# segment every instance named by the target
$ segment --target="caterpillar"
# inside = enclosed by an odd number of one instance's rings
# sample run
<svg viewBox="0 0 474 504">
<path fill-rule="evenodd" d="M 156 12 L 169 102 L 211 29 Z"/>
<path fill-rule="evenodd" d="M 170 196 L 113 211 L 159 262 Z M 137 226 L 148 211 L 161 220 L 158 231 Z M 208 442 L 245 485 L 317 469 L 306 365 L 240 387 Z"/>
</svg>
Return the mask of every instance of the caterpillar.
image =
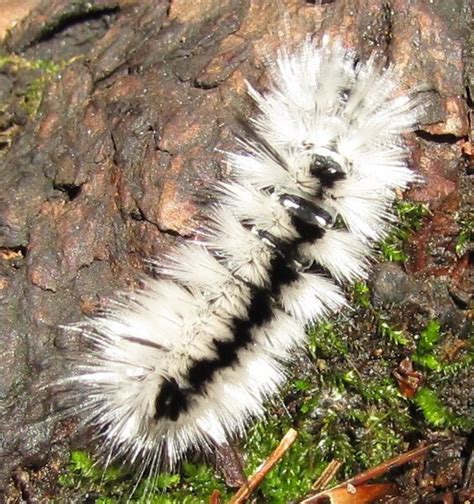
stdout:
<svg viewBox="0 0 474 504">
<path fill-rule="evenodd" d="M 212 189 L 214 201 L 206 211 L 206 225 L 199 238 L 179 245 L 155 266 L 156 275 L 147 277 L 140 289 L 118 295 L 101 313 L 69 328 L 80 332 L 85 345 L 70 361 L 70 376 L 63 380 L 83 425 L 94 429 L 101 438 L 101 448 L 109 458 L 120 457 L 143 466 L 174 466 L 191 450 L 207 451 L 245 433 L 248 424 L 265 414 L 265 403 L 275 395 L 285 382 L 287 365 L 304 345 L 306 327 L 347 306 L 343 286 L 367 276 L 373 259 L 373 245 L 385 235 L 395 217 L 391 208 L 396 194 L 417 178 L 407 164 L 407 151 L 401 133 L 414 129 L 423 109 L 418 98 L 399 92 L 400 85 L 393 67 L 382 69 L 373 56 L 364 63 L 338 41 L 325 40 L 318 48 L 309 38 L 294 49 L 280 48 L 268 67 L 269 85 L 263 93 L 248 83 L 248 92 L 258 111 L 250 120 L 239 120 L 242 133 L 237 137 L 238 149 L 225 155 L 231 174 Z"/>
</svg>

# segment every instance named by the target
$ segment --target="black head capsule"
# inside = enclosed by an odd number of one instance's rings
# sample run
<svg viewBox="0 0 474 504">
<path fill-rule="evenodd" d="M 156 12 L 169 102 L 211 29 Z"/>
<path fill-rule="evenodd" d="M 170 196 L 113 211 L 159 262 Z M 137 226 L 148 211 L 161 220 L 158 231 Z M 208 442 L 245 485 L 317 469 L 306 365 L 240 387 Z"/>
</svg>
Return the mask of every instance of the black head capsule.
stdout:
<svg viewBox="0 0 474 504">
<path fill-rule="evenodd" d="M 316 154 L 312 158 L 311 163 L 309 168 L 311 175 L 317 177 L 320 181 L 322 186 L 326 188 L 333 188 L 334 183 L 345 178 L 345 174 L 341 167 L 342 166 L 329 156 L 325 156 Z"/>
<path fill-rule="evenodd" d="M 279 198 L 280 203 L 285 207 L 292 216 L 296 217 L 309 224 L 321 227 L 330 227 L 335 223 L 330 213 L 321 207 L 299 196 L 287 194 L 283 194 Z"/>
</svg>

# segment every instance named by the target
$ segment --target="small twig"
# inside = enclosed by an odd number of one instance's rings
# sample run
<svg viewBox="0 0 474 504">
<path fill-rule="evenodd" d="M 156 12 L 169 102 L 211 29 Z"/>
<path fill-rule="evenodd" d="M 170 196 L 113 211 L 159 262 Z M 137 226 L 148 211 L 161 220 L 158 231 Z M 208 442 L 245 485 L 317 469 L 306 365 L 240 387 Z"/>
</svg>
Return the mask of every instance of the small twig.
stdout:
<svg viewBox="0 0 474 504">
<path fill-rule="evenodd" d="M 266 476 L 285 454 L 290 447 L 294 442 L 298 434 L 296 430 L 290 429 L 281 440 L 278 446 L 249 479 L 244 485 L 242 485 L 238 491 L 229 502 L 229 504 L 240 504 L 244 503 L 261 483 Z"/>
<path fill-rule="evenodd" d="M 217 489 L 212 492 L 209 502 L 209 504 L 220 504 L 220 493 Z"/>
<path fill-rule="evenodd" d="M 405 453 L 388 460 L 373 468 L 367 470 L 346 481 L 343 485 L 350 484 L 356 486 L 382 475 L 396 467 L 400 466 L 420 457 L 433 448 L 433 445 L 417 448 Z"/>
<path fill-rule="evenodd" d="M 327 466 L 323 472 L 319 477 L 313 484 L 311 488 L 316 491 L 317 490 L 321 490 L 327 487 L 330 482 L 335 476 L 339 470 L 342 464 L 339 460 L 332 460 Z"/>
</svg>

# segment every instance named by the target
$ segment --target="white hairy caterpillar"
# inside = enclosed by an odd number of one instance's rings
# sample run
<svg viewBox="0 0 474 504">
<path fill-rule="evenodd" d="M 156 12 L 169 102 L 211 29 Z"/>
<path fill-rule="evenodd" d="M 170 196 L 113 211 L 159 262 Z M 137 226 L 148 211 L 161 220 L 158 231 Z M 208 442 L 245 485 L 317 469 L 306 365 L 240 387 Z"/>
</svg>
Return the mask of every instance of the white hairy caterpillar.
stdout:
<svg viewBox="0 0 474 504">
<path fill-rule="evenodd" d="M 393 217 L 390 209 L 397 191 L 416 178 L 406 164 L 406 151 L 400 134 L 415 127 L 420 108 L 416 99 L 406 95 L 395 96 L 399 84 L 392 67 L 382 72 L 373 58 L 366 63 L 357 63 L 352 52 L 327 42 L 317 49 L 309 39 L 291 53 L 282 48 L 269 68 L 272 83 L 264 94 L 249 86 L 249 93 L 260 111 L 244 128 L 240 152 L 226 155 L 233 175 L 215 188 L 217 202 L 209 212 L 208 228 L 203 240 L 179 246 L 158 268 L 159 279 L 148 278 L 141 290 L 121 295 L 104 313 L 76 326 L 87 340 L 87 347 L 71 361 L 75 373 L 65 381 L 84 423 L 100 432 L 103 450 L 109 457 L 122 456 L 133 462 L 156 467 L 163 462 L 174 466 L 190 449 L 206 451 L 244 433 L 249 422 L 264 415 L 264 401 L 274 396 L 285 380 L 285 364 L 304 343 L 306 327 L 347 304 L 341 285 L 367 276 L 373 244 L 385 234 Z"/>
</svg>

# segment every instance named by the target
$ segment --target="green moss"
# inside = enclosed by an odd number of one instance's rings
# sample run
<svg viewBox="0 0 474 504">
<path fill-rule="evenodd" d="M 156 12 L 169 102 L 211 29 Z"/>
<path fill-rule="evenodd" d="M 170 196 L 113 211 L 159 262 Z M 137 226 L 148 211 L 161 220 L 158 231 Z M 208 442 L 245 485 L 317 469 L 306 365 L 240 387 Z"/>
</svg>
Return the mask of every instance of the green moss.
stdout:
<svg viewBox="0 0 474 504">
<path fill-rule="evenodd" d="M 412 356 L 412 360 L 421 367 L 434 371 L 439 371 L 442 367 L 442 366 L 437 355 L 437 347 L 441 337 L 440 326 L 439 321 L 431 321 L 425 329 L 425 330 L 421 332 L 419 341 L 415 352 Z"/>
<path fill-rule="evenodd" d="M 468 250 L 473 240 L 474 218 L 474 212 L 470 210 L 470 213 L 458 222 L 460 229 L 456 242 L 455 247 L 455 251 L 458 257 L 462 257 Z"/>
<path fill-rule="evenodd" d="M 380 249 L 385 260 L 393 262 L 404 262 L 409 258 L 403 247 L 404 243 L 410 235 L 421 227 L 424 218 L 429 212 L 426 205 L 418 203 L 406 201 L 398 201 L 396 207 L 396 211 L 398 218 L 398 223 L 391 231 L 387 237 L 380 243 Z"/>
<path fill-rule="evenodd" d="M 442 345 L 444 341 L 444 336 L 441 331 L 441 324 L 437 321 L 430 321 L 427 326 L 420 334 L 416 350 L 412 356 L 412 360 L 424 371 L 426 378 L 426 385 L 418 391 L 413 400 L 414 404 L 418 407 L 428 425 L 436 427 L 448 428 L 468 432 L 474 428 L 474 417 L 463 415 L 453 411 L 444 404 L 436 390 L 442 390 L 446 384 L 452 386 L 450 382 L 446 382 L 448 377 L 452 378 L 466 367 L 472 367 L 474 358 L 472 345 L 467 344 L 467 350 L 466 355 L 460 357 L 454 362 L 447 362 L 442 355 Z"/>
<path fill-rule="evenodd" d="M 64 487 L 71 489 L 80 489 L 85 483 L 91 491 L 108 492 L 115 488 L 117 489 L 121 486 L 121 482 L 126 478 L 127 474 L 123 468 L 113 467 L 109 467 L 105 470 L 98 467 L 88 453 L 80 451 L 73 451 L 70 458 L 69 471 L 59 476 L 59 484 Z"/>
<path fill-rule="evenodd" d="M 29 117 L 35 117 L 40 105 L 43 94 L 44 89 L 46 84 L 49 79 L 47 76 L 42 75 L 31 82 L 28 86 L 25 93 L 22 97 L 22 104 L 24 109 Z"/>
<path fill-rule="evenodd" d="M 377 327 L 377 333 L 383 338 L 396 345 L 405 346 L 409 345 L 411 341 L 403 330 L 395 328 L 393 324 L 389 320 L 386 313 L 384 311 L 376 310 L 371 303 L 370 289 L 366 282 L 359 281 L 352 286 L 351 295 L 352 303 L 360 308 L 364 309 L 367 318 L 372 318 Z"/>
<path fill-rule="evenodd" d="M 324 465 L 319 468 L 311 453 L 311 436 L 301 430 L 295 443 L 288 451 L 282 461 L 268 474 L 263 483 L 260 490 L 265 497 L 263 501 L 278 504 L 283 504 L 288 502 L 297 495 L 301 495 L 308 491 L 315 473 L 322 471 Z M 247 464 L 246 471 L 248 475 L 252 474 L 257 468 L 276 447 L 283 436 L 293 424 L 288 416 L 282 418 L 278 415 L 274 415 L 266 422 L 260 422 L 251 429 L 244 449 Z"/>
<path fill-rule="evenodd" d="M 95 500 L 95 504 L 115 504 L 128 502 L 132 504 L 196 504 L 207 503 L 210 495 L 215 488 L 219 489 L 225 497 L 227 494 L 222 482 L 216 478 L 212 469 L 204 465 L 185 463 L 180 473 L 162 473 L 142 479 L 137 486 L 131 470 L 119 465 L 113 465 L 103 469 L 97 465 L 88 453 L 81 451 L 72 451 L 68 471 L 59 476 L 59 484 L 63 487 L 70 490 L 82 490 L 99 495 Z"/>
<path fill-rule="evenodd" d="M 333 334 L 328 338 L 328 327 L 326 323 L 321 331 L 316 329 L 310 333 L 315 359 L 337 359 L 321 369 L 316 379 L 319 384 L 313 397 L 309 399 L 312 409 L 309 413 L 310 418 L 306 423 L 308 427 L 313 423 L 313 419 L 317 419 L 316 425 L 309 429 L 316 431 L 312 443 L 314 456 L 326 464 L 335 457 L 345 463 L 341 474 L 348 476 L 355 474 L 361 469 L 377 464 L 394 454 L 400 449 L 403 441 L 400 432 L 411 431 L 407 400 L 401 396 L 390 374 L 389 365 L 381 358 L 380 363 L 382 368 L 386 368 L 386 373 L 377 375 L 370 379 L 360 374 L 352 362 L 351 356 L 354 350 L 344 336 L 345 325 L 334 326 Z M 339 348 L 344 348 L 345 352 L 340 352 Z"/>
<path fill-rule="evenodd" d="M 435 391 L 427 387 L 423 387 L 416 395 L 413 401 L 421 411 L 428 425 L 438 427 L 460 430 L 467 432 L 474 428 L 474 418 L 455 414 L 444 405 L 438 397 Z"/>
<path fill-rule="evenodd" d="M 352 289 L 352 299 L 353 303 L 357 305 L 358 307 L 367 309 L 372 307 L 370 296 L 370 290 L 366 282 L 358 281 L 353 284 Z"/>
<path fill-rule="evenodd" d="M 324 322 L 308 332 L 308 350 L 313 357 L 329 357 L 335 355 L 347 355 L 349 351 L 347 343 L 341 336 L 336 325 L 331 322 Z"/>
<path fill-rule="evenodd" d="M 380 314 L 377 318 L 378 320 L 378 331 L 381 336 L 387 339 L 392 343 L 396 345 L 403 346 L 407 346 L 410 342 L 410 340 L 402 330 L 396 329 L 383 318 Z"/>
<path fill-rule="evenodd" d="M 56 63 L 50 60 L 45 60 L 41 59 L 35 60 L 31 60 L 15 55 L 0 55 L 0 68 L 9 67 L 13 68 L 15 72 L 25 70 L 29 70 L 33 71 L 30 79 L 24 90 L 19 95 L 21 105 L 29 117 L 34 117 L 39 109 L 44 90 L 49 81 L 64 68 L 75 60 L 74 58 L 66 62 Z"/>
</svg>

